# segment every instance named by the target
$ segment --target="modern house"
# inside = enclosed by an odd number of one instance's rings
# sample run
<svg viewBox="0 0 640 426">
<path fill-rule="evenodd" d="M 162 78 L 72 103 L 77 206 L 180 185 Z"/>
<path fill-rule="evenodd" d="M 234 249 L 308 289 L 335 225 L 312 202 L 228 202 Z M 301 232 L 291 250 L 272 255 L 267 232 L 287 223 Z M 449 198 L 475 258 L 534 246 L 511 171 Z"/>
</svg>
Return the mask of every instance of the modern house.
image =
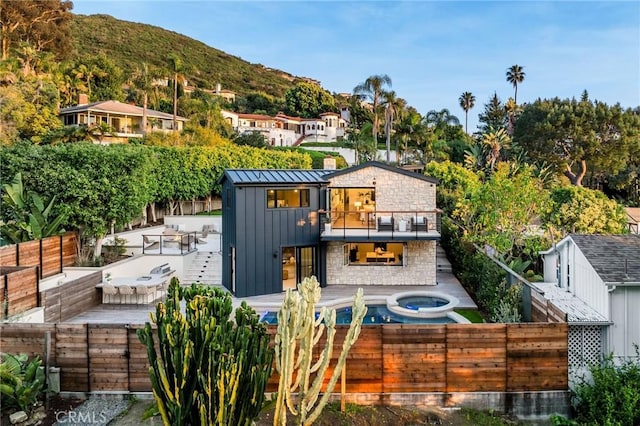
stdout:
<svg viewBox="0 0 640 426">
<path fill-rule="evenodd" d="M 288 116 L 280 112 L 275 117 L 258 114 L 245 114 L 222 110 L 222 115 L 238 134 L 260 132 L 271 146 L 293 146 L 305 141 L 324 142 L 334 142 L 344 137 L 347 122 L 337 113 L 329 112 L 323 113 L 317 118 L 304 118 Z"/>
<path fill-rule="evenodd" d="M 554 287 L 546 289 L 546 293 L 566 306 L 565 311 L 585 318 L 587 323 L 599 328 L 591 330 L 591 335 L 600 330 L 601 335 L 588 338 L 578 336 L 574 338 L 591 341 L 593 345 L 600 345 L 598 356 L 611 353 L 616 357 L 631 357 L 636 356 L 634 345 L 640 345 L 640 234 L 616 235 L 588 235 L 570 234 L 550 249 L 541 253 L 544 263 L 544 281 Z M 545 284 L 538 284 L 543 290 Z"/>
<path fill-rule="evenodd" d="M 144 133 L 142 128 L 143 108 L 133 105 L 110 100 L 87 103 L 87 96 L 80 96 L 79 105 L 61 109 L 58 115 L 64 125 L 89 126 L 105 123 L 113 129 L 113 134 L 105 134 L 103 140 L 105 142 L 126 142 L 129 138 L 142 137 Z M 175 130 L 181 131 L 187 119 L 179 116 L 176 119 L 176 126 L 174 130 L 173 115 L 147 108 L 147 132 L 152 131 L 170 132 Z"/>
<path fill-rule="evenodd" d="M 315 274 L 323 286 L 338 284 L 359 286 L 417 284 L 436 285 L 436 243 L 439 238 L 439 213 L 435 206 L 437 180 L 426 176 L 377 162 L 370 162 L 339 171 L 331 170 L 226 170 L 221 179 L 223 211 L 222 241 L 223 255 L 223 284 L 238 297 L 275 293 L 294 287 L 304 278 Z"/>
</svg>

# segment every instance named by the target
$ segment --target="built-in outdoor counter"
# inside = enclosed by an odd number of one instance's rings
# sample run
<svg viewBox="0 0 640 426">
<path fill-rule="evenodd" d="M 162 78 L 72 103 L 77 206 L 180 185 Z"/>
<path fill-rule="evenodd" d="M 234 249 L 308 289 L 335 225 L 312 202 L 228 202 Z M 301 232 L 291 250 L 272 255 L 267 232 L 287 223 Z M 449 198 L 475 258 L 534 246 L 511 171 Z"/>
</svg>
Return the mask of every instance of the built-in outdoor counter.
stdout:
<svg viewBox="0 0 640 426">
<path fill-rule="evenodd" d="M 169 265 L 165 263 L 152 269 L 148 275 L 136 277 L 121 277 L 113 278 L 106 276 L 96 287 L 102 289 L 102 304 L 151 304 L 165 295 L 170 281 L 175 271 L 171 269 Z"/>
</svg>

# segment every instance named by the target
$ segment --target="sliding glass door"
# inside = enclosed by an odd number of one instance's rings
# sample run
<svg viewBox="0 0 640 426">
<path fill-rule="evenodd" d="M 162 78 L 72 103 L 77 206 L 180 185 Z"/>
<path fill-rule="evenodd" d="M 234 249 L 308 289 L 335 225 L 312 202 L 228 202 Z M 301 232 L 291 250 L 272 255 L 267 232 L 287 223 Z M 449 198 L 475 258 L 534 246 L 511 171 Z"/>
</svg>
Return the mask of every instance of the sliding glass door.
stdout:
<svg viewBox="0 0 640 426">
<path fill-rule="evenodd" d="M 283 247 L 281 256 L 282 262 L 282 290 L 295 289 L 298 283 L 305 278 L 313 276 L 317 276 L 317 269 L 316 258 L 317 251 L 315 246 L 310 247 Z"/>
</svg>

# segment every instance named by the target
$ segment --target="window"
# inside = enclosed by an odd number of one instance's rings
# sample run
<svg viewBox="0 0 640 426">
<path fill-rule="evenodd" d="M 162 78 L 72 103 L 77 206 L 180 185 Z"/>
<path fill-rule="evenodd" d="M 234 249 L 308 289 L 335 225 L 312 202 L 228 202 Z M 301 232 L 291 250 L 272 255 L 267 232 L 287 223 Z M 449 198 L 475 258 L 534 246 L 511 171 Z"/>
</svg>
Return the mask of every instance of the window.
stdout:
<svg viewBox="0 0 640 426">
<path fill-rule="evenodd" d="M 310 203 L 310 189 L 292 189 L 280 190 L 269 189 L 267 192 L 267 208 L 286 208 L 309 207 Z"/>
<path fill-rule="evenodd" d="M 361 266 L 406 266 L 407 248 L 406 243 L 388 242 L 373 242 L 369 243 L 353 243 L 347 244 L 343 247 L 344 265 Z"/>
</svg>

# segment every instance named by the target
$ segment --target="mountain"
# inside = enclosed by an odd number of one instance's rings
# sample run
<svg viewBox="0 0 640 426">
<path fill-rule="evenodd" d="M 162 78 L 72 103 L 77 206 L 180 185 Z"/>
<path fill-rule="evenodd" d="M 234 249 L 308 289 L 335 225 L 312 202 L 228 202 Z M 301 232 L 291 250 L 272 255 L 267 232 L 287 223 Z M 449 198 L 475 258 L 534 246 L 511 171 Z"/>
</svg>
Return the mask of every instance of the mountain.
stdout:
<svg viewBox="0 0 640 426">
<path fill-rule="evenodd" d="M 168 55 L 173 52 L 180 57 L 187 69 L 185 73 L 190 85 L 213 90 L 218 82 L 224 88 L 241 94 L 258 91 L 280 97 L 298 81 L 309 80 L 302 77 L 297 77 L 283 71 L 268 68 L 260 64 L 253 64 L 186 36 L 151 25 L 122 21 L 107 15 L 74 15 L 71 26 L 74 48 L 73 57 L 92 56 L 104 53 L 129 75 L 143 62 L 159 68 L 168 69 Z"/>
</svg>

